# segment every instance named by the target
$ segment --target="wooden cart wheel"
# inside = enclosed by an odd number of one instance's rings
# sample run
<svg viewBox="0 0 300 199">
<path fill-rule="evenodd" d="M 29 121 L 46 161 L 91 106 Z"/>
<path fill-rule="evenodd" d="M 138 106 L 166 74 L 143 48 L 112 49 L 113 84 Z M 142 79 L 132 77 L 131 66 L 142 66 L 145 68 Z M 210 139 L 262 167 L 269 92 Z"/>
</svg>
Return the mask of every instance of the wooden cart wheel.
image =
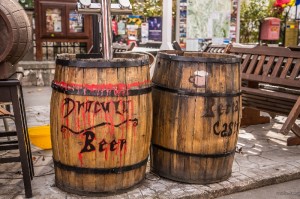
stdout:
<svg viewBox="0 0 300 199">
<path fill-rule="evenodd" d="M 18 3 L 13 0 L 6 0 L 4 1 L 0 1 L 0 58 L 0 62 L 6 61 L 12 63 L 10 64 L 15 64 L 24 57 L 29 48 L 32 44 L 32 31 L 28 17 L 26 13 L 19 3 Z"/>
</svg>

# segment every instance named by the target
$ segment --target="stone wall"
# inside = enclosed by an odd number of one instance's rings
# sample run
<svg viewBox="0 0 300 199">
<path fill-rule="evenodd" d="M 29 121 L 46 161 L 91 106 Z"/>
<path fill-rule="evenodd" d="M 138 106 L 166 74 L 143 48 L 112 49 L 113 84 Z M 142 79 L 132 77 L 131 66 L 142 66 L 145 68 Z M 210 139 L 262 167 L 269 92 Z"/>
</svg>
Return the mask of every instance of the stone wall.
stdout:
<svg viewBox="0 0 300 199">
<path fill-rule="evenodd" d="M 22 80 L 22 85 L 25 86 L 50 86 L 52 81 L 54 77 L 55 69 L 55 62 L 53 61 L 22 61 L 18 63 L 18 67 L 21 67 L 24 74 L 24 76 Z"/>
</svg>

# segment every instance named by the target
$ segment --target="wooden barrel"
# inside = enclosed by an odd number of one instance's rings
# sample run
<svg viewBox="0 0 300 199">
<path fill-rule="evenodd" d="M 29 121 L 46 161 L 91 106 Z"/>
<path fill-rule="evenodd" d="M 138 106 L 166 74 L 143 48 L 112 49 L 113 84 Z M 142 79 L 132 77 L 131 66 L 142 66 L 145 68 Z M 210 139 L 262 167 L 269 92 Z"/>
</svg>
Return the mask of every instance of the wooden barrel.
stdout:
<svg viewBox="0 0 300 199">
<path fill-rule="evenodd" d="M 24 57 L 29 48 L 32 44 L 32 31 L 28 17 L 21 5 L 14 0 L 2 0 L 0 3 L 0 58 L 0 62 L 10 62 L 11 64 L 15 64 Z"/>
<path fill-rule="evenodd" d="M 151 150 L 151 170 L 161 176 L 174 180 L 189 183 L 193 183 L 206 184 L 221 181 L 227 179 L 231 174 L 232 166 L 238 135 L 241 115 L 240 68 L 240 58 L 231 55 L 175 51 L 166 51 L 158 54 L 153 79 L 153 103 L 154 107 L 153 114 L 153 126 Z"/>
<path fill-rule="evenodd" d="M 118 53 L 112 61 L 106 61 L 96 55 L 59 55 L 56 61 L 56 71 L 52 86 L 53 90 L 51 101 L 51 135 L 55 173 L 55 180 L 57 187 L 68 192 L 84 195 L 97 195 L 120 192 L 134 186 L 143 180 L 148 159 L 152 127 L 152 102 L 151 85 L 149 71 L 149 60 L 147 55 Z"/>
</svg>

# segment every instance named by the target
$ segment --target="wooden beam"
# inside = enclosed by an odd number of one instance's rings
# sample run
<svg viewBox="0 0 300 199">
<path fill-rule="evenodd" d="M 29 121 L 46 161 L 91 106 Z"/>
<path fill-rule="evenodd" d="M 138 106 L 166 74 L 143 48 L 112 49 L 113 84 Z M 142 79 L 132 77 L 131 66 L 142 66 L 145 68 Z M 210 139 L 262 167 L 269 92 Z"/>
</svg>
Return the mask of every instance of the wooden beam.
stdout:
<svg viewBox="0 0 300 199">
<path fill-rule="evenodd" d="M 298 97 L 298 99 L 294 106 L 290 112 L 287 118 L 280 131 L 280 133 L 285 134 L 283 135 L 287 135 L 292 128 L 294 124 L 295 125 L 296 125 L 295 122 L 298 117 L 300 114 L 300 97 Z M 300 130 L 296 127 L 293 128 L 296 130 L 296 134 L 298 135 L 297 130 Z M 300 137 L 300 133 L 299 131 L 299 135 Z"/>
</svg>

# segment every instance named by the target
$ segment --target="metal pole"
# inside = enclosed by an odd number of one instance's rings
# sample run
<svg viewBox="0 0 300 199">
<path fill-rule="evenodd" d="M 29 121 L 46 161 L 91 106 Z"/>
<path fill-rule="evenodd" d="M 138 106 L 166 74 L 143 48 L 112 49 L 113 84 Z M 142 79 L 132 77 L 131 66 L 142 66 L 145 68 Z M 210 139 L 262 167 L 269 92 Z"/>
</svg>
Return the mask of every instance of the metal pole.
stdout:
<svg viewBox="0 0 300 199">
<path fill-rule="evenodd" d="M 102 46 L 103 58 L 106 60 L 110 60 L 113 58 L 112 43 L 112 34 L 111 15 L 111 0 L 101 0 L 101 9 L 102 19 L 101 28 L 102 42 Z"/>
</svg>

